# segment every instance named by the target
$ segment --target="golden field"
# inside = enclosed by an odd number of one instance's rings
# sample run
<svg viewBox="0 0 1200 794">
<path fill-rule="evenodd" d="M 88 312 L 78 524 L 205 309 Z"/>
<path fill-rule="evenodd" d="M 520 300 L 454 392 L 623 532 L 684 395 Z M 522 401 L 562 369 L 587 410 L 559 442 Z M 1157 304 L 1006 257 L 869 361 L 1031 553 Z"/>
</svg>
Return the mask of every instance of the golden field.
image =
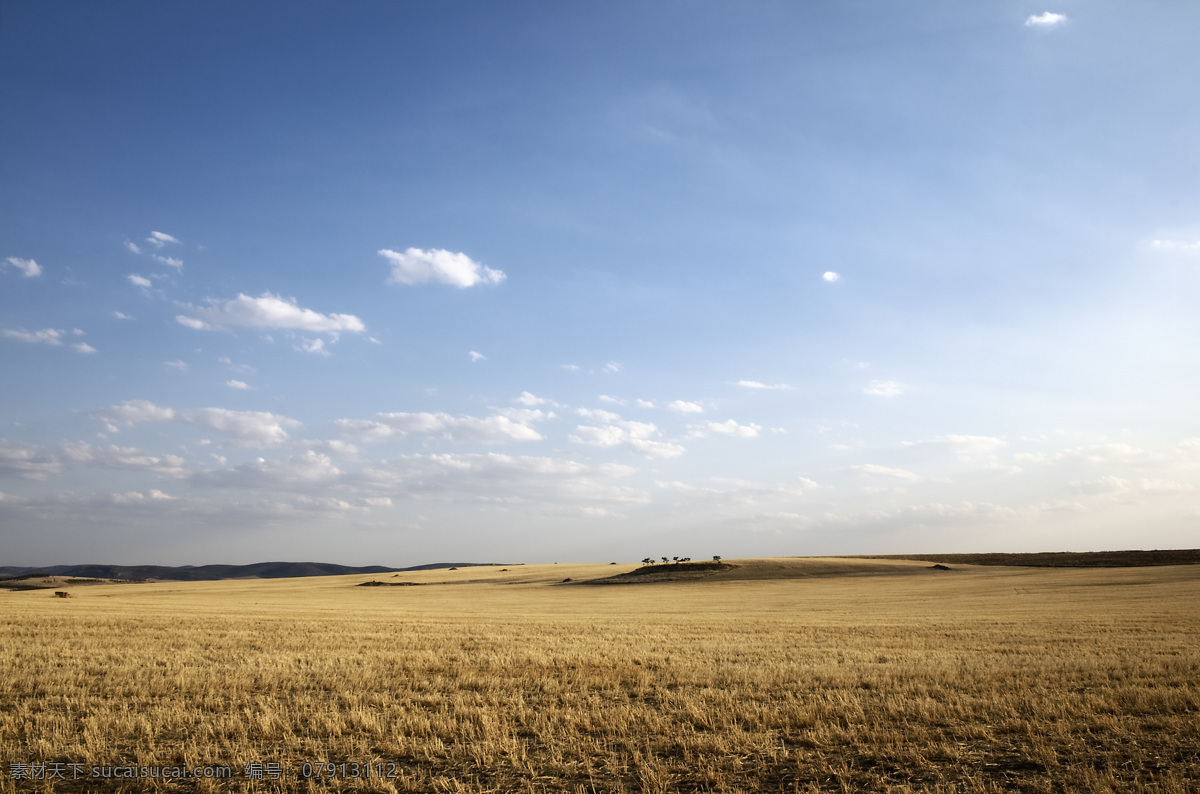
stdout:
<svg viewBox="0 0 1200 794">
<path fill-rule="evenodd" d="M 1200 565 L 1114 569 L 928 568 L 928 562 L 796 558 L 733 561 L 738 567 L 701 580 L 602 586 L 580 583 L 635 569 L 636 565 L 537 565 L 348 577 L 76 586 L 65 600 L 46 590 L 0 593 L 0 791 L 376 791 L 385 792 L 1200 791 Z M 91 778 L 92 768 L 152 767 L 228 766 L 228 778 Z M 13 780 L 11 774 L 55 763 L 65 780 Z M 423 586 L 357 587 L 370 579 Z"/>
</svg>

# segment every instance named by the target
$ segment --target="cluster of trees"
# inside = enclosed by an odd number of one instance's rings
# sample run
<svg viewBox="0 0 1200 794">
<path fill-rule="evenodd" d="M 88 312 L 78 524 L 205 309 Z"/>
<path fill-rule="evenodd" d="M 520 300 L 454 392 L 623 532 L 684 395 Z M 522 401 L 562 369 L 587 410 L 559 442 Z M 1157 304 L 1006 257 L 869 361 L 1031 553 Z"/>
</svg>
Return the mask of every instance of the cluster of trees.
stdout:
<svg viewBox="0 0 1200 794">
<path fill-rule="evenodd" d="M 661 559 L 663 563 L 668 563 L 673 560 L 676 564 L 691 561 L 692 558 L 688 557 L 670 557 L 663 556 Z M 648 557 L 641 560 L 644 565 L 656 564 L 656 559 L 652 557 Z M 715 561 L 721 561 L 721 556 L 715 554 L 712 559 Z"/>
</svg>

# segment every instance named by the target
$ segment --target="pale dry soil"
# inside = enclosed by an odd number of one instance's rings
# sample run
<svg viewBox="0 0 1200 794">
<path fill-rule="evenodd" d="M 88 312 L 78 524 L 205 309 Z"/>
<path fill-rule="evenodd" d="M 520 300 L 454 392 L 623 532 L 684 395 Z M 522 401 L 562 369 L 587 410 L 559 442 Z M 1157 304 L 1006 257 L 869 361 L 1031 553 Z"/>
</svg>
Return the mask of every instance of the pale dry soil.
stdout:
<svg viewBox="0 0 1200 794">
<path fill-rule="evenodd" d="M 950 792 L 1199 791 L 1200 781 L 1200 566 L 1071 570 L 964 567 L 935 572 L 919 561 L 799 559 L 732 560 L 739 567 L 708 579 L 599 587 L 581 583 L 631 570 L 635 565 L 541 565 L 403 573 L 422 587 L 356 587 L 380 576 L 88 586 L 61 600 L 46 591 L 0 592 L 0 791 L 130 791 L 633 792 L 919 791 Z M 92 765 L 229 765 L 231 780 L 25 782 L 10 779 L 11 763 L 70 762 Z M 321 781 L 301 778 L 304 763 L 393 764 L 394 778 L 346 778 L 350 766 Z M 287 777 L 259 782 L 243 775 L 249 762 L 280 763 Z"/>
</svg>

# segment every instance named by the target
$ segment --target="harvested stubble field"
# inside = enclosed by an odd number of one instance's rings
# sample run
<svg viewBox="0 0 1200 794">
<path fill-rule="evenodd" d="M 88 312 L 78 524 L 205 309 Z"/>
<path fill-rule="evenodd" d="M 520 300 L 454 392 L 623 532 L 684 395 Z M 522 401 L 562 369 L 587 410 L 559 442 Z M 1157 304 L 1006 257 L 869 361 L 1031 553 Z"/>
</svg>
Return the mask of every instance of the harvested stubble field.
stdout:
<svg viewBox="0 0 1200 794">
<path fill-rule="evenodd" d="M 788 791 L 1197 791 L 1200 773 L 1200 566 L 1070 570 L 966 567 L 937 572 L 921 561 L 798 559 L 743 561 L 706 579 L 597 587 L 585 583 L 637 567 L 548 565 L 405 573 L 401 579 L 427 586 L 356 587 L 380 576 L 88 586 L 62 600 L 43 590 L 0 593 L 0 791 L 543 791 L 551 792 Z M 233 770 L 228 780 L 91 780 L 91 766 L 225 765 Z M 12 763 L 83 763 L 79 781 L 12 781 Z M 279 763 L 285 777 L 256 781 L 244 776 L 251 763 Z M 395 778 L 350 778 L 353 763 L 372 764 Z M 320 780 L 303 778 L 304 763 L 341 763 Z"/>
</svg>

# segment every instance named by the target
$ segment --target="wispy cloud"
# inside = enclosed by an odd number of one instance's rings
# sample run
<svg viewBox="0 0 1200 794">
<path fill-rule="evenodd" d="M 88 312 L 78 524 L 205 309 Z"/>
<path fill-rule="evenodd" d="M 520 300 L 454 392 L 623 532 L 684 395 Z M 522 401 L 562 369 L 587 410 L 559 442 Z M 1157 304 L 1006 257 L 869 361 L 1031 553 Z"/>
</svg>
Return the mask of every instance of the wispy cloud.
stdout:
<svg viewBox="0 0 1200 794">
<path fill-rule="evenodd" d="M 290 437 L 285 428 L 295 428 L 302 425 L 299 421 L 267 412 L 237 411 L 220 408 L 205 408 L 179 411 L 143 400 L 135 400 L 87 413 L 88 417 L 105 422 L 109 432 L 118 432 L 120 428 L 142 423 L 174 423 L 186 425 L 226 437 L 237 447 L 274 446 L 287 442 Z"/>
<path fill-rule="evenodd" d="M 884 478 L 897 479 L 910 482 L 915 482 L 922 479 L 920 475 L 907 470 L 871 464 L 863 464 L 849 467 L 849 470 L 858 474 L 874 478 Z"/>
<path fill-rule="evenodd" d="M 904 389 L 902 384 L 895 381 L 873 380 L 868 385 L 863 388 L 863 393 L 868 395 L 885 397 L 889 398 L 902 394 Z"/>
<path fill-rule="evenodd" d="M 362 333 L 366 327 L 357 316 L 346 314 L 322 314 L 313 310 L 299 307 L 294 298 L 287 299 L 267 291 L 256 299 L 241 293 L 235 298 L 224 301 L 210 299 L 209 306 L 193 309 L 190 315 L 178 315 L 176 320 L 187 327 L 203 330 L 232 326 L 297 330 L 335 335 L 341 332 Z"/>
<path fill-rule="evenodd" d="M 1047 11 L 1041 14 L 1029 16 L 1023 24 L 1027 27 L 1050 28 L 1066 23 L 1068 19 L 1066 15 Z"/>
<path fill-rule="evenodd" d="M 293 347 L 298 351 L 323 356 L 331 356 L 332 352 L 326 349 L 324 339 L 318 338 L 308 340 L 304 340 Z"/>
<path fill-rule="evenodd" d="M 996 437 L 948 434 L 925 440 L 913 442 L 903 442 L 902 446 L 909 448 L 938 450 L 964 456 L 984 455 L 992 453 L 1002 447 L 1007 446 L 1007 442 Z"/>
<path fill-rule="evenodd" d="M 158 255 L 154 255 L 153 258 L 160 263 L 168 265 L 177 269 L 183 269 L 183 261 L 175 258 Z"/>
<path fill-rule="evenodd" d="M 340 419 L 334 423 L 340 433 L 368 442 L 402 440 L 414 434 L 421 434 L 456 442 L 496 443 L 537 441 L 543 438 L 529 423 L 549 416 L 538 410 L 524 412 L 516 419 L 500 414 L 485 417 L 455 416 L 444 413 L 414 413 L 398 412 L 377 414 L 373 420 Z"/>
<path fill-rule="evenodd" d="M 0 265 L 0 269 L 7 270 L 10 266 L 20 272 L 24 277 L 29 278 L 40 276 L 44 270 L 34 259 L 25 259 L 14 257 L 8 257 Z"/>
<path fill-rule="evenodd" d="M 127 277 L 130 282 L 136 286 L 146 289 L 152 288 L 152 284 L 150 280 L 138 274 L 129 274 Z"/>
<path fill-rule="evenodd" d="M 146 241 L 157 248 L 161 248 L 167 244 L 180 244 L 180 240 L 169 234 L 152 230 L 149 237 L 145 238 Z"/>
<path fill-rule="evenodd" d="M 226 386 L 232 389 L 239 390 L 249 390 L 250 388 L 248 384 L 243 381 L 233 379 L 226 381 Z"/>
<path fill-rule="evenodd" d="M 759 390 L 791 390 L 795 387 L 785 384 L 768 385 L 761 382 L 748 380 L 740 380 L 735 384 L 743 388 Z"/>
<path fill-rule="evenodd" d="M 468 354 L 472 362 L 477 362 L 482 360 L 486 360 L 486 356 L 481 353 L 477 351 L 471 350 Z"/>
<path fill-rule="evenodd" d="M 465 288 L 480 284 L 497 284 L 506 279 L 504 272 L 490 268 L 475 261 L 463 253 L 456 253 L 440 249 L 423 250 L 416 248 L 408 248 L 403 253 L 381 248 L 378 253 L 389 261 L 391 268 L 387 283 L 410 285 L 433 282 Z"/>
<path fill-rule="evenodd" d="M 693 413 L 704 413 L 703 407 L 696 403 L 682 400 L 676 400 L 666 405 L 668 410 L 678 413 L 688 414 Z"/>
<path fill-rule="evenodd" d="M 689 431 L 689 437 L 695 437 L 700 438 L 713 435 L 720 435 L 743 438 L 750 438 L 757 437 L 762 429 L 761 425 L 754 424 L 742 425 L 730 419 L 723 422 L 709 422 L 690 426 Z"/>
<path fill-rule="evenodd" d="M 112 313 L 114 318 L 121 320 L 133 320 L 133 317 L 124 313 L 120 311 L 115 311 Z"/>
</svg>

